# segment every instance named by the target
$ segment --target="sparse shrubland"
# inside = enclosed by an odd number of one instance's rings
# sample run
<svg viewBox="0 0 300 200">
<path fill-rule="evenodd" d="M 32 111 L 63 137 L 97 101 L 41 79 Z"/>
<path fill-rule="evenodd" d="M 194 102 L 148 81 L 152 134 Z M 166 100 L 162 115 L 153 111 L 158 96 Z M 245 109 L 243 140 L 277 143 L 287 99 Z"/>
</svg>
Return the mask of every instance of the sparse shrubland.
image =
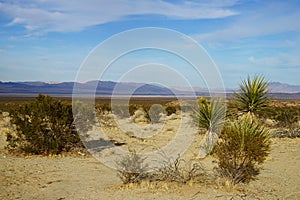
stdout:
<svg viewBox="0 0 300 200">
<path fill-rule="evenodd" d="M 276 105 L 276 102 L 275 105 L 270 105 L 265 109 L 261 112 L 260 111 L 259 116 L 262 120 L 264 123 L 266 119 L 267 120 L 271 121 L 273 123 L 267 124 L 270 128 L 274 129 L 271 132 L 271 136 L 274 137 L 280 137 L 280 138 L 284 137 L 293 138 L 300 137 L 300 126 L 299 122 L 300 114 L 300 105 L 298 104 L 286 105 Z"/>
<path fill-rule="evenodd" d="M 75 102 L 76 106 L 73 107 L 73 114 L 71 104 L 48 96 L 40 95 L 33 101 L 13 106 L 8 110 L 6 106 L 1 106 L 0 112 L 9 111 L 11 131 L 7 133 L 8 148 L 14 151 L 35 154 L 56 154 L 69 151 L 75 148 L 82 148 L 83 146 L 77 133 L 89 130 L 95 123 L 95 115 L 101 127 L 107 128 L 109 134 L 113 132 L 118 125 L 115 120 L 127 118 L 129 123 L 138 123 L 142 126 L 151 126 L 150 123 L 157 123 L 165 121 L 173 125 L 179 117 L 179 111 L 186 110 L 190 112 L 198 128 L 204 130 L 206 134 L 205 138 L 199 147 L 204 156 L 210 155 L 216 158 L 217 168 L 214 174 L 224 178 L 233 185 L 243 182 L 244 183 L 254 180 L 256 175 L 260 172 L 261 166 L 270 152 L 270 136 L 283 137 L 300 137 L 299 125 L 300 105 L 278 105 L 270 103 L 267 88 L 268 84 L 262 76 L 256 76 L 252 79 L 249 77 L 241 83 L 239 92 L 233 97 L 226 106 L 220 99 L 213 98 L 209 100 L 205 98 L 199 98 L 196 108 L 191 111 L 191 107 L 181 108 L 177 102 L 165 102 L 160 104 L 146 101 L 132 102 L 128 105 L 120 104 L 112 108 L 109 103 L 97 102 L 95 106 L 96 113 L 90 112 L 91 108 L 79 102 Z M 124 184 L 133 183 L 138 183 L 142 181 L 157 182 L 175 182 L 181 184 L 192 182 L 200 183 L 208 177 L 199 160 L 193 158 L 188 160 L 179 156 L 175 158 L 170 158 L 166 156 L 164 160 L 157 162 L 163 162 L 161 168 L 149 170 L 145 162 L 146 158 L 142 157 L 138 152 L 133 151 L 116 162 L 118 175 Z M 134 133 L 129 130 L 122 139 L 147 142 L 147 140 L 138 140 L 134 137 Z M 163 132 L 165 136 L 169 132 Z M 80 117 L 76 117 L 78 112 Z M 154 124 L 157 126 L 162 124 Z"/>
</svg>

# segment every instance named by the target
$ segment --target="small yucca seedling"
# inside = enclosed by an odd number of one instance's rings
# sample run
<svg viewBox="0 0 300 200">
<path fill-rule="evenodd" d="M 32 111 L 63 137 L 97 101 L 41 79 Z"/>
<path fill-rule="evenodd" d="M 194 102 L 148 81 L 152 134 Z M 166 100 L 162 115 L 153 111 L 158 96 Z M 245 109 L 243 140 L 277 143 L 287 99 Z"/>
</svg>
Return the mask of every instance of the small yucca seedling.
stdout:
<svg viewBox="0 0 300 200">
<path fill-rule="evenodd" d="M 263 75 L 259 76 L 256 75 L 251 81 L 250 75 L 246 80 L 243 80 L 239 87 L 240 92 L 235 92 L 235 103 L 239 111 L 245 112 L 246 113 L 251 112 L 249 113 L 254 113 L 265 107 L 269 99 L 268 95 L 267 94 L 269 93 L 268 86 L 268 82 L 264 80 L 264 79 Z"/>
<path fill-rule="evenodd" d="M 221 175 L 229 179 L 232 183 L 234 185 L 240 182 L 248 182 L 253 179 L 255 175 L 259 173 L 259 169 L 258 166 L 263 163 L 265 159 L 269 153 L 270 149 L 270 143 L 269 134 L 268 130 L 261 126 L 249 115 L 244 115 L 243 117 L 235 121 L 228 124 L 224 127 L 218 144 L 215 149 L 214 153 L 218 160 L 218 170 Z"/>
</svg>

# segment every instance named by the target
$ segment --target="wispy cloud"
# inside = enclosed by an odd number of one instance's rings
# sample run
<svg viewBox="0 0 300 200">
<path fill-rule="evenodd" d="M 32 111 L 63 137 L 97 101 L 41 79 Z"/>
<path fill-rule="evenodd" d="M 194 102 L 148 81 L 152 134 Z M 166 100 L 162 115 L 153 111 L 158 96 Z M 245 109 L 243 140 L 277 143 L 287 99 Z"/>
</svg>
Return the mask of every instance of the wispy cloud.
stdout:
<svg viewBox="0 0 300 200">
<path fill-rule="evenodd" d="M 253 56 L 251 56 L 247 59 L 250 63 L 264 67 L 271 68 L 286 68 L 284 69 L 293 68 L 299 68 L 300 66 L 300 62 L 299 54 L 291 54 L 281 53 L 276 55 L 267 57 L 257 58 Z"/>
<path fill-rule="evenodd" d="M 0 3 L 0 11 L 12 20 L 7 25 L 11 26 L 16 25 L 21 25 L 30 32 L 64 32 L 81 31 L 87 27 L 115 21 L 125 20 L 128 15 L 142 15 L 149 14 L 162 15 L 172 19 L 199 19 L 222 18 L 238 14 L 230 8 L 237 3 L 236 0 L 229 0 L 223 1 L 219 0 L 190 1 L 183 1 L 175 3 L 168 2 L 161 0 L 115 0 L 111 1 L 103 0 L 93 0 L 81 1 L 77 0 L 73 1 L 67 0 L 30 0 L 25 4 L 20 0 L 9 2 L 4 2 Z"/>
<path fill-rule="evenodd" d="M 281 33 L 295 31 L 300 31 L 300 24 L 298 20 L 300 17 L 300 8 L 295 6 L 294 4 L 289 4 L 287 0 L 286 2 L 276 2 L 265 5 L 263 5 L 257 9 L 251 10 L 245 10 L 241 12 L 238 18 L 232 22 L 227 27 L 222 29 L 218 29 L 213 32 L 206 33 L 193 35 L 193 37 L 199 41 L 204 42 L 218 42 L 231 41 L 246 38 L 258 37 L 263 36 Z"/>
</svg>

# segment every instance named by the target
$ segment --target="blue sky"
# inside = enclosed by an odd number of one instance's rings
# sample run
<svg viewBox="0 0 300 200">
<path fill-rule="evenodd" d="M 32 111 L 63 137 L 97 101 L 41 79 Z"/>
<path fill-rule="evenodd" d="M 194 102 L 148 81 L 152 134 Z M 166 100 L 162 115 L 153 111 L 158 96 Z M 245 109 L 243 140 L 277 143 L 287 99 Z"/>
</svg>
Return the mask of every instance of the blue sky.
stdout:
<svg viewBox="0 0 300 200">
<path fill-rule="evenodd" d="M 154 27 L 166 28 L 178 31 L 191 37 L 203 46 L 218 67 L 226 87 L 236 87 L 240 81 L 248 75 L 263 74 L 268 80 L 300 85 L 299 75 L 300 71 L 300 2 L 296 0 L 279 1 L 267 0 L 200 0 L 188 1 L 174 0 L 87 0 L 83 1 L 75 0 L 0 0 L 0 81 L 74 81 L 78 70 L 83 61 L 96 46 L 113 35 L 133 28 Z M 187 78 L 193 74 L 188 74 L 187 66 L 178 60 L 174 65 L 179 72 L 183 72 Z M 132 59 L 143 59 L 157 55 L 149 52 L 144 55 L 132 56 Z M 112 72 L 106 79 L 116 80 L 120 77 L 114 77 Z M 193 86 L 202 86 L 198 81 L 192 81 Z M 144 80 L 140 78 L 135 81 Z"/>
</svg>

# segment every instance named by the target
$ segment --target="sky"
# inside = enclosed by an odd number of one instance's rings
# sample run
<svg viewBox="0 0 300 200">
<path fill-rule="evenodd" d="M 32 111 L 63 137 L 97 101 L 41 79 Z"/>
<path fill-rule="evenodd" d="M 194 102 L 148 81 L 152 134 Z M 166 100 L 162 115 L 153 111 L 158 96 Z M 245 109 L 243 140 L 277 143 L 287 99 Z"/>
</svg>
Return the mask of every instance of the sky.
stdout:
<svg viewBox="0 0 300 200">
<path fill-rule="evenodd" d="M 76 80 L 80 68 L 94 49 L 115 35 L 133 29 L 148 27 L 166 28 L 185 35 L 196 41 L 204 50 L 215 64 L 226 87 L 236 87 L 248 75 L 263 74 L 267 80 L 296 85 L 300 85 L 300 1 L 296 0 L 191 0 L 187 1 L 179 0 L 73 0 L 0 0 L 0 81 L 40 81 L 53 82 L 72 81 Z M 157 50 L 145 50 L 138 52 L 131 52 L 113 64 L 104 77 L 99 79 L 117 81 L 129 70 L 135 67 L 137 63 L 145 68 L 156 70 L 156 67 L 151 67 L 149 63 L 168 65 L 187 80 L 194 86 L 203 86 L 205 79 L 197 80 L 189 64 L 171 53 Z M 149 79 L 151 72 L 144 70 L 135 70 L 141 72 L 135 76 L 129 73 L 130 80 L 138 82 Z M 176 85 L 177 79 L 166 72 L 164 78 L 170 80 L 169 84 Z M 113 46 L 106 53 L 98 56 L 100 60 L 113 51 Z M 125 46 L 131 44 L 132 40 L 125 40 L 118 45 Z M 97 64 L 101 66 L 101 61 Z"/>
</svg>

